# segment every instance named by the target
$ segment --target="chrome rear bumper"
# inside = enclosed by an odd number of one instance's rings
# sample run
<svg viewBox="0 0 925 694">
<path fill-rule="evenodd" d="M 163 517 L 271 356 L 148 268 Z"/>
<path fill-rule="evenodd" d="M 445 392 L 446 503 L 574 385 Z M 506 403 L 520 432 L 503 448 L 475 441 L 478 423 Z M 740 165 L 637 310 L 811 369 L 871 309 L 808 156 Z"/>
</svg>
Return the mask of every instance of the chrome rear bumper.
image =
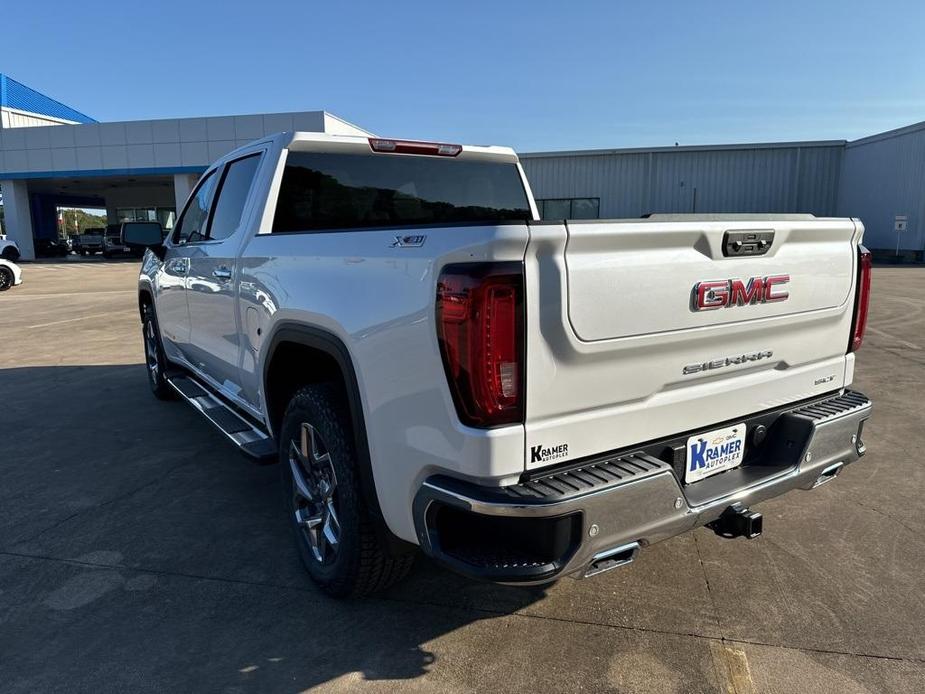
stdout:
<svg viewBox="0 0 925 694">
<path fill-rule="evenodd" d="M 843 468 L 865 454 L 861 430 L 871 411 L 871 402 L 861 393 L 846 391 L 830 398 L 782 412 L 769 432 L 759 460 L 690 485 L 681 485 L 671 464 L 641 451 L 608 455 L 506 487 L 487 487 L 444 476 L 428 477 L 415 496 L 414 515 L 419 542 L 424 552 L 460 572 L 476 578 L 506 583 L 543 583 L 565 575 L 590 575 L 631 562 L 640 548 L 716 520 L 734 504 L 748 506 L 795 489 L 812 489 L 833 479 Z M 535 543 L 537 534 L 549 538 Z"/>
</svg>

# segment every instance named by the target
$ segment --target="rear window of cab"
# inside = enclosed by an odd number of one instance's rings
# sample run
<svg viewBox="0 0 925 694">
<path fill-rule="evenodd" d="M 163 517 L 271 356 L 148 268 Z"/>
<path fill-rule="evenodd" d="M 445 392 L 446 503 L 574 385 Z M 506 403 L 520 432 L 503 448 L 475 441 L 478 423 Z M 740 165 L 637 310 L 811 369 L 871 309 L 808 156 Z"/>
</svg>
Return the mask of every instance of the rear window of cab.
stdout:
<svg viewBox="0 0 925 694">
<path fill-rule="evenodd" d="M 378 154 L 347 154 L 304 152 L 289 152 L 285 167 L 275 213 L 273 232 L 308 232 L 380 227 L 486 223 L 531 220 L 530 207 L 520 174 L 515 164 L 506 162 L 471 161 L 429 156 Z"/>
</svg>

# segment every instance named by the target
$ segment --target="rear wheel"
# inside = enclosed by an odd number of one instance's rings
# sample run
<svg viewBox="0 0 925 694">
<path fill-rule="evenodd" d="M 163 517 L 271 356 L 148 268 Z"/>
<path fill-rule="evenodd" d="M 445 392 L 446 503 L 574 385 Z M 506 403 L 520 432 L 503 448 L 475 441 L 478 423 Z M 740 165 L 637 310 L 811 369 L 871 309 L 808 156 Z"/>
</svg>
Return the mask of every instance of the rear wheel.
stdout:
<svg viewBox="0 0 925 694">
<path fill-rule="evenodd" d="M 11 262 L 16 262 L 20 257 L 20 253 L 15 247 L 11 246 L 7 246 L 0 254 L 0 258 L 7 260 Z"/>
<path fill-rule="evenodd" d="M 166 378 L 165 372 L 167 364 L 161 341 L 155 313 L 152 306 L 149 304 L 144 307 L 143 316 L 143 334 L 147 376 L 152 392 L 158 399 L 165 400 L 173 399 L 173 391 Z"/>
<path fill-rule="evenodd" d="M 329 595 L 336 597 L 359 596 L 383 590 L 404 577 L 413 564 L 413 555 L 392 556 L 382 544 L 360 491 L 352 429 L 346 404 L 337 389 L 327 383 L 303 387 L 292 398 L 284 416 L 280 434 L 280 464 L 285 504 L 302 562 L 314 582 Z"/>
<path fill-rule="evenodd" d="M 7 267 L 0 267 L 0 291 L 5 291 L 13 287 L 14 277 L 12 270 Z"/>
</svg>

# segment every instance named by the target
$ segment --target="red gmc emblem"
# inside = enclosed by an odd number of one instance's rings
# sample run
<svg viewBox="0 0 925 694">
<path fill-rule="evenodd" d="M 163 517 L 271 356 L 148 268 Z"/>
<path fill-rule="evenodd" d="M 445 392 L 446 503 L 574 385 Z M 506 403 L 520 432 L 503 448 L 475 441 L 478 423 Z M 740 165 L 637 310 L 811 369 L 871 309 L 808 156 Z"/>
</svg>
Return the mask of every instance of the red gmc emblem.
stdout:
<svg viewBox="0 0 925 694">
<path fill-rule="evenodd" d="M 784 301 L 789 298 L 789 292 L 780 289 L 781 285 L 789 283 L 790 275 L 774 275 L 765 277 L 753 277 L 746 280 L 734 279 L 698 282 L 693 288 L 691 308 L 695 311 L 707 310 Z"/>
</svg>

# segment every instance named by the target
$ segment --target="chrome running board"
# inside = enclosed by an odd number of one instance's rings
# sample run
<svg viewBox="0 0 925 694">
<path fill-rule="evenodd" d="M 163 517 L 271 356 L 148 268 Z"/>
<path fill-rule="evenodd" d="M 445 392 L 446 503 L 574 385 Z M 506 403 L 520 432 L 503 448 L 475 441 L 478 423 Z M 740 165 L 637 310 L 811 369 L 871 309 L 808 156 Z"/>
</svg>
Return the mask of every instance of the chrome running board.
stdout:
<svg viewBox="0 0 925 694">
<path fill-rule="evenodd" d="M 180 397 L 206 418 L 210 423 L 222 433 L 246 456 L 255 462 L 263 464 L 275 462 L 277 458 L 277 447 L 271 436 L 258 425 L 240 414 L 197 380 L 185 374 L 169 377 L 167 381 Z"/>
</svg>

